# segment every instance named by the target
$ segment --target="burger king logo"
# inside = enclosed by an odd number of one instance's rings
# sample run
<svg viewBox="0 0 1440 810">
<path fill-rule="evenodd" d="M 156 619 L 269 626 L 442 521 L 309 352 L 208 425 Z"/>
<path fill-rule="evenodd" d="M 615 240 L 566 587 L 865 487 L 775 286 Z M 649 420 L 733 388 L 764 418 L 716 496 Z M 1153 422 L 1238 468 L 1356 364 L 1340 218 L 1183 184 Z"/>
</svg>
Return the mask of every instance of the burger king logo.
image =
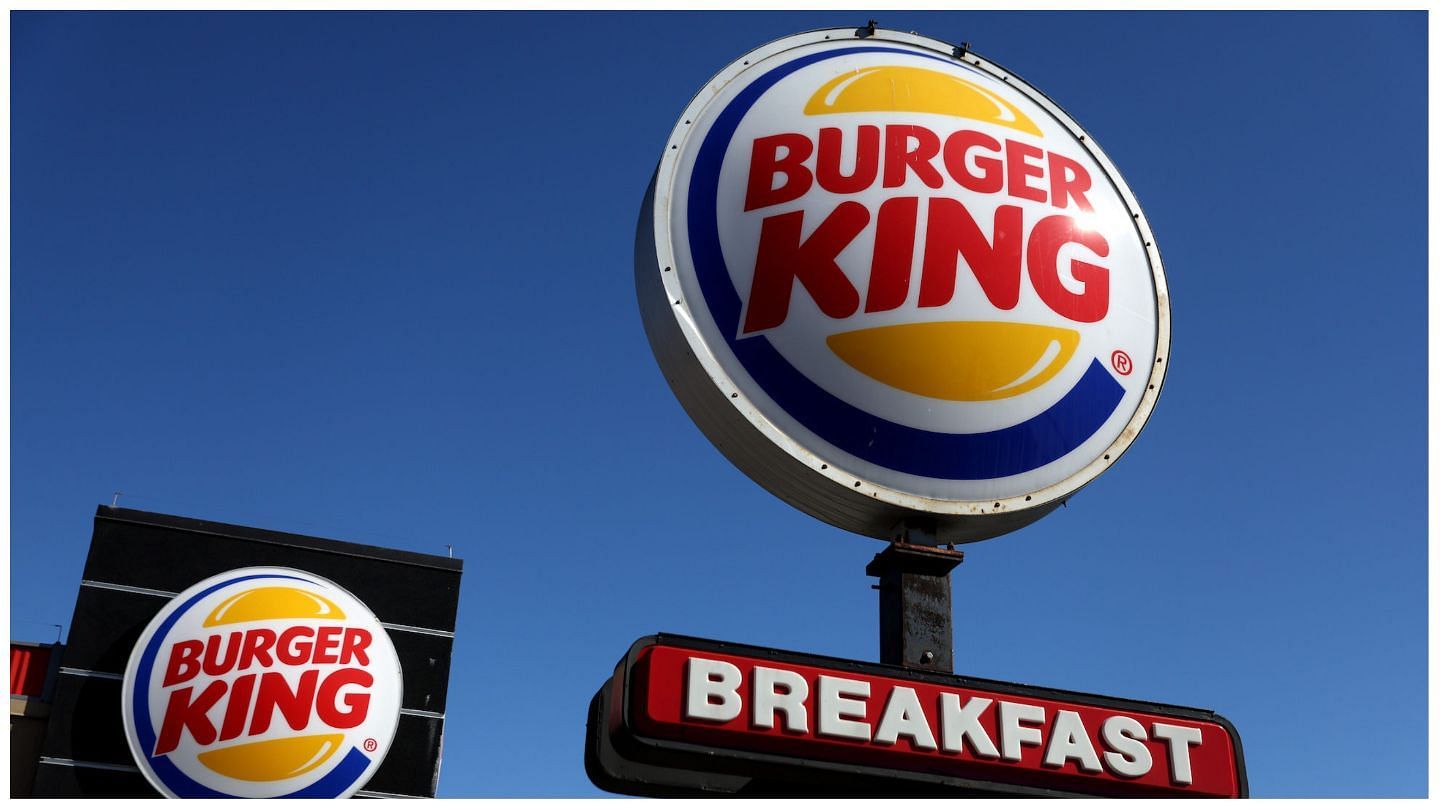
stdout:
<svg viewBox="0 0 1440 810">
<path fill-rule="evenodd" d="M 125 730 L 133 754 L 143 773 L 160 792 L 172 798 L 336 798 L 349 796 L 364 785 L 382 761 L 394 737 L 401 701 L 401 669 L 388 635 L 367 607 L 335 583 L 302 571 L 282 568 L 245 568 L 210 577 L 175 597 L 149 624 L 135 646 L 124 675 L 122 699 Z"/>
<path fill-rule="evenodd" d="M 843 29 L 795 36 L 758 49 L 726 69 L 695 99 L 672 134 L 650 197 L 652 218 L 642 217 L 636 276 L 652 346 L 686 408 L 733 461 L 785 499 L 839 526 L 880 536 L 897 520 L 936 518 L 947 541 L 980 540 L 1035 520 L 1115 461 L 1143 426 L 1160 391 L 1169 340 L 1168 299 L 1158 252 L 1139 206 L 1108 159 L 1076 123 L 1038 90 L 976 55 L 916 35 Z"/>
</svg>

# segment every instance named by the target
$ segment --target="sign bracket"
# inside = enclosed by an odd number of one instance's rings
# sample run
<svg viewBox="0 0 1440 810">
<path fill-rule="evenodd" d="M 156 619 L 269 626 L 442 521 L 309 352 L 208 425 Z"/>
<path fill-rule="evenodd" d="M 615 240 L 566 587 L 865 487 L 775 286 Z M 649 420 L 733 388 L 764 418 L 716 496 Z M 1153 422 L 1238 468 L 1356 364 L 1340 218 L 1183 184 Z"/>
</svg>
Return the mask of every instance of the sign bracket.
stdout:
<svg viewBox="0 0 1440 810">
<path fill-rule="evenodd" d="M 887 548 L 875 556 L 865 569 L 866 575 L 879 578 L 879 594 L 880 661 L 885 664 L 950 674 L 954 672 L 953 649 L 953 616 L 950 572 L 964 560 L 963 551 L 912 542 L 918 540 L 933 540 L 933 535 L 913 526 L 903 525 Z"/>
</svg>

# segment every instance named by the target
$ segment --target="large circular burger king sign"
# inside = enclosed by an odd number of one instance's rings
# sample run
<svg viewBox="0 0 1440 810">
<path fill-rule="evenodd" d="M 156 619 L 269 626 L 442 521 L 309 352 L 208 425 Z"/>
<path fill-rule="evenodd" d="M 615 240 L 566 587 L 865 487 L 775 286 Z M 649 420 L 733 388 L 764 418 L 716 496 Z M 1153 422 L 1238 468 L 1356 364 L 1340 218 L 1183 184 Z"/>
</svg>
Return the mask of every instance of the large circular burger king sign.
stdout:
<svg viewBox="0 0 1440 810">
<path fill-rule="evenodd" d="M 881 30 L 836 29 L 797 35 L 759 48 L 722 70 L 689 105 L 671 134 L 641 217 L 637 243 L 637 286 L 650 343 L 674 391 L 701 428 L 734 463 L 781 498 L 835 526 L 882 538 L 903 524 L 924 530 L 936 542 L 965 542 L 1012 531 L 1047 513 L 1117 460 L 1145 423 L 1158 396 L 1168 356 L 1169 316 L 1164 276 L 1149 225 L 1115 167 L 1081 127 L 1043 94 L 992 62 L 932 39 Z"/>
<path fill-rule="evenodd" d="M 168 603 L 141 634 L 124 673 L 122 701 L 125 730 L 135 760 L 152 785 L 167 796 L 179 798 L 334 798 L 351 796 L 366 783 L 382 761 L 395 734 L 401 702 L 401 668 L 388 635 L 367 607 L 338 585 L 310 573 L 284 568 L 247 568 L 227 572 L 195 584 Z"/>
</svg>

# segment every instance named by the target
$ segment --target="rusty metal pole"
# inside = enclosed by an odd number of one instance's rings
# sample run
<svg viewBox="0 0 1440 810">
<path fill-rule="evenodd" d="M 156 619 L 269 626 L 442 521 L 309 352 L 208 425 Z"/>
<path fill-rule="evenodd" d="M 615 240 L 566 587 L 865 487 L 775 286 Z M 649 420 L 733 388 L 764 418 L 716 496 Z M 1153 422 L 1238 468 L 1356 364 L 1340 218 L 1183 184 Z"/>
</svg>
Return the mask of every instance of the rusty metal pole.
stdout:
<svg viewBox="0 0 1440 810">
<path fill-rule="evenodd" d="M 954 670 L 953 651 L 953 614 L 949 573 L 964 560 L 962 551 L 906 542 L 912 534 L 906 530 L 866 566 L 866 575 L 880 578 L 880 584 L 871 586 L 880 591 L 880 659 L 882 663 L 951 674 Z"/>
</svg>

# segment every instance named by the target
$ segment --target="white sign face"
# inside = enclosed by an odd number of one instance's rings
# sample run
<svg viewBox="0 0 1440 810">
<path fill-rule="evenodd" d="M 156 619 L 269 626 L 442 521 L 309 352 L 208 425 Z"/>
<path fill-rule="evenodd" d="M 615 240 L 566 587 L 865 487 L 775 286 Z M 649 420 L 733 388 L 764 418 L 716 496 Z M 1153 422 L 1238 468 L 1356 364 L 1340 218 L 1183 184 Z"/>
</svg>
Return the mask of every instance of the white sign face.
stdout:
<svg viewBox="0 0 1440 810">
<path fill-rule="evenodd" d="M 306 572 L 282 568 L 245 568 L 214 576 L 180 593 L 153 619 L 136 644 L 124 676 L 122 700 L 126 734 L 135 760 L 152 785 L 171 798 L 341 798 L 350 796 L 367 782 L 383 760 L 395 734 L 402 696 L 401 668 L 388 634 L 365 605 L 334 583 Z"/>
<path fill-rule="evenodd" d="M 1168 345 L 1168 300 L 1157 250 L 1140 210 L 1115 169 L 1073 120 L 1037 91 L 991 63 L 926 38 L 883 31 L 858 39 L 853 28 L 798 35 L 761 48 L 724 70 L 686 110 L 656 175 L 652 256 L 637 257 L 637 282 L 656 354 L 690 413 L 738 465 L 785 499 L 836 525 L 873 534 L 887 521 L 932 518 L 957 541 L 996 535 L 1036 519 L 1109 466 L 1137 435 L 1158 397 Z M 804 467 L 771 474 L 776 450 Z M 660 344 L 683 335 L 689 355 Z"/>
</svg>

